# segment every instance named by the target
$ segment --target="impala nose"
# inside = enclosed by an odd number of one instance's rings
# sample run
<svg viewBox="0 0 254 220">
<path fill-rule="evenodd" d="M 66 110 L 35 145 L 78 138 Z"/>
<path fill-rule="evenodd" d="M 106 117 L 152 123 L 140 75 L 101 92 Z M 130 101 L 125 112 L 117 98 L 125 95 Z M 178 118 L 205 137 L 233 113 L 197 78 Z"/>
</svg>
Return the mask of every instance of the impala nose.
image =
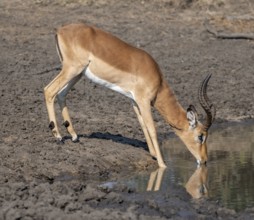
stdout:
<svg viewBox="0 0 254 220">
<path fill-rule="evenodd" d="M 206 165 L 207 164 L 207 160 L 197 160 L 197 162 L 198 166 L 202 165 Z"/>
</svg>

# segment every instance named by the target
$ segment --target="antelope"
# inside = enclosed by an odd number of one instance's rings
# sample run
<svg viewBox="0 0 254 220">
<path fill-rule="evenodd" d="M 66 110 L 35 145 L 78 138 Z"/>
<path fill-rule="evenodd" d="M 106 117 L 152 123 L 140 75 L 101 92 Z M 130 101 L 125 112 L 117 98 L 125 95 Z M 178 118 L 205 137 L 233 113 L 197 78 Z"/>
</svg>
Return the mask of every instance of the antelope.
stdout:
<svg viewBox="0 0 254 220">
<path fill-rule="evenodd" d="M 63 124 L 72 137 L 72 141 L 78 141 L 78 136 L 74 130 L 66 104 L 66 96 L 71 88 L 79 81 L 83 74 L 92 81 L 124 95 L 131 99 L 136 115 L 144 133 L 150 154 L 157 159 L 159 167 L 166 167 L 159 146 L 154 122 L 151 111 L 151 106 L 155 107 L 173 129 L 194 156 L 199 164 L 206 163 L 207 159 L 207 151 L 206 142 L 208 134 L 208 130 L 212 123 L 215 115 L 212 112 L 213 106 L 207 96 L 207 85 L 211 75 L 208 75 L 201 84 L 198 94 L 200 103 L 206 113 L 206 122 L 203 126 L 198 120 L 197 113 L 195 107 L 191 104 L 186 112 L 178 101 L 162 74 L 158 65 L 154 59 L 146 52 L 138 48 L 132 46 L 112 35 L 98 28 L 81 23 L 71 24 L 59 28 L 55 36 L 57 50 L 62 66 L 60 73 L 44 88 L 45 99 L 50 122 L 49 127 L 56 138 L 62 140 L 57 124 L 54 107 L 54 101 L 56 97 L 64 120 Z"/>
</svg>

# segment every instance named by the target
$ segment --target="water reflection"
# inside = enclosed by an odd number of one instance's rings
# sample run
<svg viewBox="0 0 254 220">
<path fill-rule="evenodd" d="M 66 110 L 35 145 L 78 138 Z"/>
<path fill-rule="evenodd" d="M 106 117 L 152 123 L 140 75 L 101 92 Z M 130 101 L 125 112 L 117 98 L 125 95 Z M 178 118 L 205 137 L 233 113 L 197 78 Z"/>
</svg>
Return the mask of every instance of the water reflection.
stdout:
<svg viewBox="0 0 254 220">
<path fill-rule="evenodd" d="M 148 183 L 147 187 L 147 191 L 156 191 L 160 190 L 161 185 L 164 173 L 166 169 L 167 168 L 161 168 L 161 167 L 156 170 L 152 172 L 151 172 Z"/>
<path fill-rule="evenodd" d="M 128 179 L 124 184 L 132 185 L 138 191 L 170 191 L 171 186 L 176 185 L 182 185 L 192 197 L 196 199 L 203 197 L 207 197 L 218 202 L 222 205 L 239 211 L 254 206 L 254 122 L 249 123 L 242 123 L 226 125 L 220 127 L 214 128 L 208 140 L 209 160 L 207 167 L 203 166 L 197 168 L 194 158 L 186 149 L 178 138 L 169 138 L 162 143 L 162 150 L 165 159 L 168 158 L 167 162 L 168 169 L 158 169 L 149 174 L 141 174 Z"/>
<path fill-rule="evenodd" d="M 189 179 L 185 186 L 186 190 L 194 199 L 198 199 L 204 197 L 208 197 L 208 191 L 207 182 L 208 170 L 206 166 L 205 165 L 201 165 L 203 166 L 198 167 L 191 177 Z"/>
<path fill-rule="evenodd" d="M 197 199 L 208 196 L 207 179 L 208 170 L 206 166 L 204 165 L 198 167 L 189 179 L 185 186 L 186 190 L 193 198 Z M 166 170 L 165 168 L 159 168 L 152 172 L 151 173 L 148 182 L 146 191 L 156 191 L 160 190 L 162 182 L 163 182 L 163 177 Z"/>
</svg>

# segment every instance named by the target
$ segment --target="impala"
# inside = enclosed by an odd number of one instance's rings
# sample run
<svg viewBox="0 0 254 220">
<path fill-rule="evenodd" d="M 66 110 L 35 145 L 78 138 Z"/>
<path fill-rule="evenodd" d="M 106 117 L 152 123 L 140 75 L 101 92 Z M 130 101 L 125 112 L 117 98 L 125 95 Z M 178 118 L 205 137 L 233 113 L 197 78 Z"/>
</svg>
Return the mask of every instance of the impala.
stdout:
<svg viewBox="0 0 254 220">
<path fill-rule="evenodd" d="M 56 97 L 60 107 L 64 121 L 63 125 L 66 127 L 74 142 L 79 139 L 74 129 L 68 111 L 66 104 L 66 96 L 69 91 L 80 79 L 83 73 L 92 81 L 116 91 L 128 97 L 132 100 L 134 110 L 144 133 L 146 139 L 150 154 L 157 159 L 159 167 L 166 167 L 159 146 L 155 127 L 151 111 L 151 106 L 155 107 L 165 119 L 184 143 L 197 160 L 198 164 L 207 162 L 207 152 L 206 141 L 208 134 L 207 132 L 213 121 L 215 113 L 212 113 L 213 106 L 208 99 L 206 92 L 207 88 L 207 84 L 211 76 L 209 74 L 202 83 L 199 89 L 199 100 L 207 115 L 205 124 L 203 125 L 198 121 L 196 109 L 192 105 L 185 111 L 176 98 L 162 74 L 158 65 L 155 61 L 149 54 L 142 50 L 129 45 L 116 37 L 95 27 L 90 26 L 81 23 L 77 24 L 69 24 L 58 29 L 56 36 L 56 46 L 62 65 L 62 70 L 44 89 L 45 98 L 50 122 L 49 127 L 56 138 L 62 140 L 56 121 L 54 106 L 54 101 Z"/>
</svg>

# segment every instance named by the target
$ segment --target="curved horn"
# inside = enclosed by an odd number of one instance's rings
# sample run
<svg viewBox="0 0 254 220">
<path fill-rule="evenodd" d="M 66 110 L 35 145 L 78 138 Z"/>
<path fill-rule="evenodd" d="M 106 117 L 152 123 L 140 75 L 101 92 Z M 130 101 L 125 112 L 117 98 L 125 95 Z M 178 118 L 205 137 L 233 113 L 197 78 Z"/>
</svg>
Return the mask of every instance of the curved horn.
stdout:
<svg viewBox="0 0 254 220">
<path fill-rule="evenodd" d="M 213 122 L 215 118 L 216 112 L 215 106 L 211 103 L 207 95 L 207 88 L 208 82 L 210 79 L 212 75 L 213 74 L 208 74 L 204 80 L 202 82 L 200 86 L 198 91 L 198 95 L 199 101 L 202 107 L 206 113 L 206 122 L 204 126 L 204 127 L 206 131 L 209 129 Z M 213 109 L 213 114 L 212 111 L 212 107 Z"/>
</svg>

